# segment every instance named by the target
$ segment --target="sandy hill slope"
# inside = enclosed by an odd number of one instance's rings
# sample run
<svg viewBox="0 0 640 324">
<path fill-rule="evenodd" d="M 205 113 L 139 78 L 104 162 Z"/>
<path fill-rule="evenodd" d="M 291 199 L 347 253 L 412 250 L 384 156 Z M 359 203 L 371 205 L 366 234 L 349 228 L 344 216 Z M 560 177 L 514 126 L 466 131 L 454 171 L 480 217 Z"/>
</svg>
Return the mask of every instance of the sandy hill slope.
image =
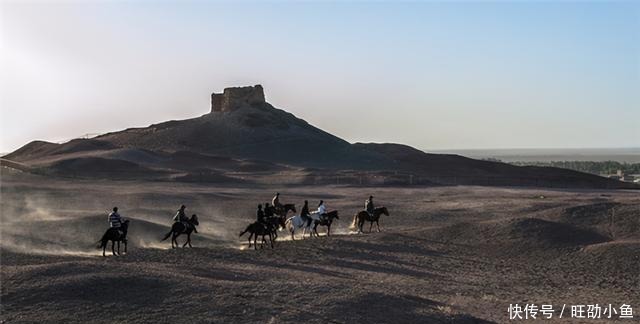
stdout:
<svg viewBox="0 0 640 324">
<path fill-rule="evenodd" d="M 310 175 L 347 170 L 354 172 L 385 172 L 403 177 L 385 183 L 430 184 L 434 183 L 451 184 L 538 186 L 597 188 L 633 188 L 638 186 L 596 176 L 563 169 L 512 166 L 504 163 L 476 160 L 450 154 L 428 154 L 405 145 L 360 143 L 353 144 L 317 128 L 285 111 L 274 107 L 265 101 L 262 86 L 229 88 L 222 94 L 212 94 L 212 112 L 196 118 L 170 121 L 139 128 L 133 128 L 105 134 L 92 139 L 78 139 L 62 144 L 34 141 L 4 157 L 7 161 L 19 162 L 44 173 L 88 177 L 93 174 L 100 177 L 131 178 L 144 178 L 217 182 L 231 180 L 246 181 L 246 176 L 226 174 L 232 172 L 279 172 L 313 170 Z"/>
</svg>

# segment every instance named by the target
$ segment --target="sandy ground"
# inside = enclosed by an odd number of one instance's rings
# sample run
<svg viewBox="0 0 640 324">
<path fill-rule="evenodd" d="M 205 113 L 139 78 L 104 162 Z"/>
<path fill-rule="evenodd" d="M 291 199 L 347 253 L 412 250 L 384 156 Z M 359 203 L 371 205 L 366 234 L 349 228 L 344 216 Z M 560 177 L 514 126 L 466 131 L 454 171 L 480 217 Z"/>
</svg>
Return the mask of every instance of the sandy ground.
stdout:
<svg viewBox="0 0 640 324">
<path fill-rule="evenodd" d="M 632 191 L 582 191 L 472 187 L 368 188 L 333 186 L 311 187 L 241 187 L 155 182 L 72 181 L 2 173 L 1 321 L 9 323 L 28 322 L 100 322 L 163 323 L 167 322 L 270 323 L 298 322 L 329 323 L 456 323 L 509 322 L 509 304 L 552 304 L 557 312 L 551 322 L 607 322 L 612 320 L 571 319 L 567 309 L 561 321 L 557 317 L 563 305 L 632 305 L 635 318 L 625 322 L 640 322 L 640 193 Z M 281 192 L 283 202 L 300 206 L 305 198 L 313 205 L 323 198 L 331 209 L 338 209 L 340 214 L 332 237 L 278 242 L 275 249 L 247 249 L 238 233 L 254 218 L 256 205 L 270 200 L 275 191 Z M 94 245 L 106 228 L 107 211 L 116 204 L 131 222 L 129 254 L 117 257 L 102 257 Z M 202 224 L 193 239 L 194 248 L 170 249 L 170 243 L 158 241 L 168 231 L 175 209 L 184 202 L 188 213 L 197 213 Z M 375 195 L 377 204 L 388 206 L 391 216 L 382 218 L 382 233 L 351 234 L 347 228 L 369 194 Z"/>
</svg>

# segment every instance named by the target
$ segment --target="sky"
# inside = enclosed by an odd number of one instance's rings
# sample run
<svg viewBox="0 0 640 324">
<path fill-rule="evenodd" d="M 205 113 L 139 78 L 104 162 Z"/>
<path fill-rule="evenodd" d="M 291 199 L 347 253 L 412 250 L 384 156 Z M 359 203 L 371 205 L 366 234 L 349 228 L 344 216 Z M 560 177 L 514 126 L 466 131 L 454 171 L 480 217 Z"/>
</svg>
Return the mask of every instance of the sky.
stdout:
<svg viewBox="0 0 640 324">
<path fill-rule="evenodd" d="M 262 84 L 268 102 L 350 142 L 399 142 L 426 150 L 501 148 L 607 148 L 640 146 L 640 2 L 632 1 L 390 2 L 312 2 L 274 2 L 38 1 L 0 1 L 0 152 L 9 152 L 33 140 L 62 141 L 81 136 L 143 126 L 172 119 L 186 119 L 210 112 L 210 92 L 221 92 L 225 87 Z"/>
</svg>

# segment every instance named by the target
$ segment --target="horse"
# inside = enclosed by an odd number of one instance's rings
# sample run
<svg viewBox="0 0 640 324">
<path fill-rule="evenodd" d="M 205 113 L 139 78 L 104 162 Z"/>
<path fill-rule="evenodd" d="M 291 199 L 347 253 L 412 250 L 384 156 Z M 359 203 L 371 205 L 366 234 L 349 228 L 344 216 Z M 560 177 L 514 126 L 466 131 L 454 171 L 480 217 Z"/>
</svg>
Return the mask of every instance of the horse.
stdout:
<svg viewBox="0 0 640 324">
<path fill-rule="evenodd" d="M 297 213 L 297 211 L 295 207 L 295 204 L 285 204 L 280 206 L 275 210 L 275 214 L 283 218 L 287 218 L 285 217 L 287 216 L 289 211 L 292 211 L 293 213 Z"/>
<path fill-rule="evenodd" d="M 179 247 L 179 245 L 176 239 L 179 235 L 183 234 L 187 234 L 187 241 L 183 245 L 184 248 L 187 245 L 192 248 L 191 241 L 191 234 L 199 223 L 197 215 L 193 214 L 191 218 L 187 220 L 183 223 L 184 222 L 176 222 L 173 224 L 171 229 L 165 236 L 161 241 L 163 241 L 172 236 L 171 242 L 172 248 Z M 173 246 L 175 242 L 175 247 Z"/>
<path fill-rule="evenodd" d="M 314 220 L 314 225 L 312 233 L 315 233 L 319 238 L 319 235 L 317 229 L 318 225 L 327 226 L 327 236 L 330 236 L 330 230 L 332 223 L 334 219 L 339 219 L 337 209 L 326 214 L 327 215 L 319 220 Z"/>
<path fill-rule="evenodd" d="M 268 217 L 265 217 L 261 223 L 267 225 L 271 232 L 269 235 L 271 241 L 272 239 L 275 243 L 275 241 L 278 237 L 278 229 L 286 227 L 285 226 L 285 219 L 279 216 L 272 216 Z M 250 244 L 249 245 L 250 248 L 251 244 L 251 240 L 254 234 L 250 232 L 250 235 L 248 239 Z M 241 235 L 245 233 L 246 231 L 241 233 Z"/>
<path fill-rule="evenodd" d="M 311 224 L 314 221 L 319 221 L 320 217 L 318 213 L 314 212 L 309 215 L 311 222 L 308 222 L 299 215 L 293 216 L 286 220 L 285 224 L 288 224 L 288 228 L 291 234 L 292 240 L 295 240 L 294 236 L 296 228 L 303 228 L 303 232 L 302 236 L 303 240 L 306 232 L 312 233 Z"/>
<path fill-rule="evenodd" d="M 262 223 L 257 221 L 247 226 L 245 230 L 239 233 L 239 237 L 243 236 L 243 235 L 249 231 L 250 235 L 248 239 L 250 249 L 251 245 L 251 238 L 254 237 L 254 249 L 257 250 L 257 237 L 262 235 L 261 249 L 266 241 L 265 236 L 269 236 L 271 248 L 273 248 L 273 240 L 272 234 L 273 236 L 274 228 L 271 224 L 267 223 Z"/>
<path fill-rule="evenodd" d="M 271 217 L 266 217 L 264 220 L 266 224 L 270 227 L 271 231 L 272 231 L 271 236 L 274 242 L 278 237 L 278 229 L 284 228 L 286 226 L 284 217 L 277 216 L 273 216 Z"/>
<path fill-rule="evenodd" d="M 363 233 L 363 226 L 366 220 L 367 221 L 371 222 L 370 227 L 370 233 L 372 228 L 373 223 L 375 222 L 377 226 L 377 231 L 380 232 L 379 219 L 382 214 L 389 216 L 389 213 L 386 207 L 382 206 L 382 207 L 375 208 L 372 215 L 365 211 L 364 210 L 359 212 L 354 215 L 353 221 L 350 227 L 351 229 L 355 229 L 357 224 L 358 233 Z"/>
<path fill-rule="evenodd" d="M 127 253 L 127 240 L 126 238 L 128 230 L 129 220 L 126 220 L 122 223 L 120 228 L 109 228 L 105 233 L 101 239 L 99 248 L 103 248 L 103 256 L 105 256 L 106 246 L 108 241 L 112 241 L 112 252 L 114 256 L 116 255 L 115 248 L 115 244 L 117 241 L 118 250 L 117 255 L 120 255 L 120 242 L 123 242 L 124 246 L 124 253 Z"/>
</svg>

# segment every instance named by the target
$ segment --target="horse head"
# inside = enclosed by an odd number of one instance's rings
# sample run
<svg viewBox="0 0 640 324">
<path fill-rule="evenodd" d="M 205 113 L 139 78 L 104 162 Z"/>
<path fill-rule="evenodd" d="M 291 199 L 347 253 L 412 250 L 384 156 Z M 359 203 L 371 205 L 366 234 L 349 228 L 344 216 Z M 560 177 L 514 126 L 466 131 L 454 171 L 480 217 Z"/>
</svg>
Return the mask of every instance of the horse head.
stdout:
<svg viewBox="0 0 640 324">
<path fill-rule="evenodd" d="M 379 208 L 381 213 L 387 216 L 389 216 L 389 213 L 386 207 L 383 206 Z"/>
<path fill-rule="evenodd" d="M 326 215 L 328 215 L 330 219 L 331 218 L 339 219 L 338 212 L 339 211 L 335 210 L 330 212 Z"/>
<path fill-rule="evenodd" d="M 295 205 L 296 204 L 288 204 L 286 205 L 285 206 L 285 214 L 287 213 L 287 209 L 292 211 L 293 213 L 297 213 L 297 211 Z"/>
</svg>

